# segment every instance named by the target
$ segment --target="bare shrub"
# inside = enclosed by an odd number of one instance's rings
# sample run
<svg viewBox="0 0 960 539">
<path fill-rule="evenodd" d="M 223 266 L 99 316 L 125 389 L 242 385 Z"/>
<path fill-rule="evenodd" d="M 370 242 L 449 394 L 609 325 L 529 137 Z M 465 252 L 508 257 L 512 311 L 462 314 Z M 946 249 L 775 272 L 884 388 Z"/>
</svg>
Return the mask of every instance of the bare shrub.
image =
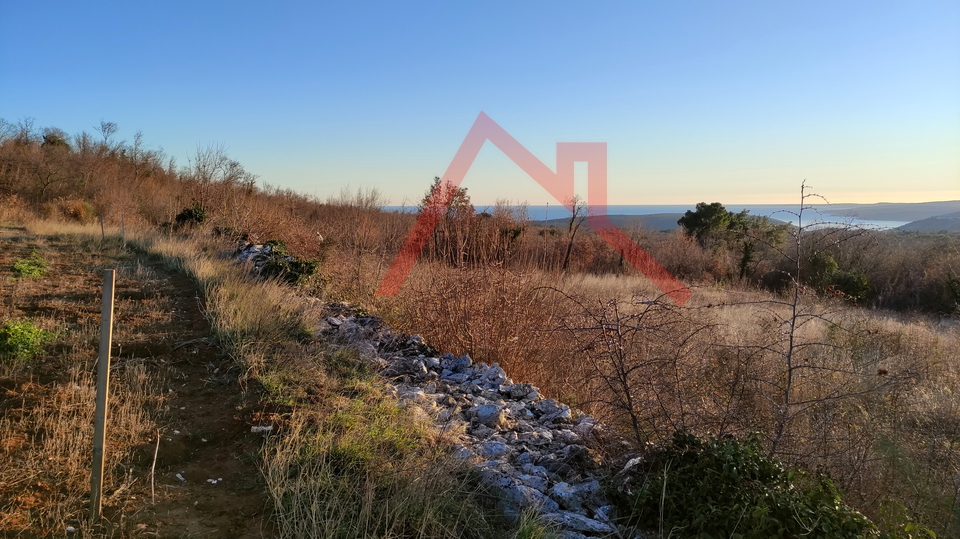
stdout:
<svg viewBox="0 0 960 539">
<path fill-rule="evenodd" d="M 571 337 L 576 347 L 569 351 L 577 362 L 586 365 L 582 404 L 589 404 L 592 411 L 631 436 L 638 445 L 654 440 L 667 441 L 675 431 L 712 432 L 723 429 L 724 418 L 716 413 L 718 403 L 701 397 L 717 393 L 714 385 L 729 377 L 711 366 L 714 361 L 709 344 L 715 324 L 706 317 L 695 317 L 672 304 L 656 299 L 636 297 L 629 301 L 613 300 L 587 301 L 564 295 L 575 307 L 572 314 L 562 318 L 559 327 Z M 716 379 L 708 374 L 722 375 Z"/>
<path fill-rule="evenodd" d="M 561 388 L 575 386 L 576 373 L 557 368 L 562 360 L 563 345 L 551 331 L 559 314 L 553 307 L 561 307 L 557 297 L 540 286 L 547 282 L 544 276 L 514 272 L 500 267 L 450 268 L 441 264 L 422 264 L 412 276 L 408 284 L 394 300 L 384 299 L 382 309 L 389 323 L 406 330 L 414 330 L 424 336 L 428 342 L 440 349 L 469 354 L 478 361 L 497 362 L 519 379 L 538 381 L 544 390 L 554 394 Z"/>
</svg>

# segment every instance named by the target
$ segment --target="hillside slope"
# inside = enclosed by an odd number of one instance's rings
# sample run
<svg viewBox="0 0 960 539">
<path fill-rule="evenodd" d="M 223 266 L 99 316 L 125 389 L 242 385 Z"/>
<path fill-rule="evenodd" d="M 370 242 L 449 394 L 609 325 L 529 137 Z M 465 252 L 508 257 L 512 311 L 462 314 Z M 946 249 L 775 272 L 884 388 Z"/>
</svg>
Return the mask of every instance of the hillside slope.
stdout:
<svg viewBox="0 0 960 539">
<path fill-rule="evenodd" d="M 960 232 L 960 211 L 958 211 L 911 222 L 897 228 L 897 230 L 916 232 L 925 232 L 932 233 L 944 231 L 949 232 Z"/>
</svg>

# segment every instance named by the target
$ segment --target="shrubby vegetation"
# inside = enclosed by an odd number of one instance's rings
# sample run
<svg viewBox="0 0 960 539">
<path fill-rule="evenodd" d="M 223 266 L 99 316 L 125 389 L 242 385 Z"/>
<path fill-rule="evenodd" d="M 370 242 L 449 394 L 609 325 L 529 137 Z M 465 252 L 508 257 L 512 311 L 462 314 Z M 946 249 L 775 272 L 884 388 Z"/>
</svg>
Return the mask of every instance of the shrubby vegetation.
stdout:
<svg viewBox="0 0 960 539">
<path fill-rule="evenodd" d="M 838 491 L 829 478 L 790 469 L 765 454 L 759 437 L 754 436 L 742 441 L 729 437 L 702 440 L 693 435 L 677 432 L 670 443 L 648 453 L 644 462 L 630 469 L 619 485 L 619 506 L 633 524 L 649 530 L 658 530 L 662 537 L 677 537 L 753 539 L 804 537 L 824 539 L 862 539 L 881 536 L 875 526 L 863 515 L 844 504 Z"/>
<path fill-rule="evenodd" d="M 54 333 L 38 328 L 31 320 L 21 319 L 19 320 L 6 320 L 0 327 L 0 360 L 6 363 L 25 363 L 41 353 L 43 345 L 52 341 L 55 337 Z"/>
<path fill-rule="evenodd" d="M 655 444 L 645 472 L 678 501 L 692 496 L 691 483 L 677 484 L 662 462 L 714 470 L 741 505 L 695 522 L 676 521 L 678 526 L 719 526 L 720 518 L 752 519 L 751 526 L 807 526 L 810 521 L 777 513 L 785 506 L 798 515 L 816 511 L 829 528 L 874 533 L 870 525 L 838 502 L 838 495 L 894 537 L 926 536 L 925 527 L 947 537 L 960 533 L 955 477 L 960 470 L 960 413 L 955 396 L 960 390 L 960 341 L 955 324 L 960 307 L 960 236 L 870 231 L 840 227 L 794 228 L 704 202 L 684 216 L 677 231 L 626 230 L 629 235 L 670 271 L 695 288 L 694 298 L 682 309 L 662 298 L 624 259 L 574 217 L 564 229 L 538 226 L 508 201 L 478 212 L 464 188 L 452 188 L 435 179 L 417 211 L 435 211 L 438 224 L 408 282 L 397 297 L 376 297 L 374 292 L 411 228 L 416 215 L 382 212 L 383 199 L 374 191 L 347 192 L 326 201 L 255 184 L 256 178 L 216 147 L 199 150 L 190 167 L 179 167 L 136 137 L 133 144 L 112 141 L 116 126 L 101 125 L 102 141 L 83 133 L 73 136 L 24 121 L 0 124 L 0 220 L 17 223 L 39 216 L 79 222 L 101 215 L 108 227 L 118 225 L 122 215 L 129 231 L 162 228 L 173 235 L 278 243 L 271 274 L 293 284 L 318 270 L 326 286 L 307 288 L 322 297 L 359 303 L 399 329 L 421 334 L 436 348 L 503 365 L 514 379 L 533 382 L 544 391 L 605 420 L 637 450 Z M 249 338 L 276 322 L 258 318 L 245 330 L 227 322 L 220 328 L 250 365 L 284 399 L 298 399 L 282 370 L 266 370 L 269 336 Z M 306 422 L 293 455 L 337 440 Z M 741 480 L 720 462 L 735 461 L 765 475 L 763 481 Z M 272 465 L 280 477 L 304 463 L 277 453 Z M 309 506 L 293 507 L 281 481 L 276 491 L 277 508 L 308 511 Z M 428 195 L 436 190 L 454 204 L 440 212 Z M 625 503 L 653 503 L 653 491 Z M 632 515 L 652 527 L 653 512 Z M 830 479 L 798 473 L 795 469 L 816 470 Z M 677 430 L 696 436 L 674 440 Z M 335 450 L 380 451 L 358 446 Z"/>
<path fill-rule="evenodd" d="M 15 276 L 19 278 L 36 278 L 46 276 L 47 266 L 46 262 L 38 250 L 33 249 L 28 257 L 15 261 L 11 268 Z"/>
</svg>

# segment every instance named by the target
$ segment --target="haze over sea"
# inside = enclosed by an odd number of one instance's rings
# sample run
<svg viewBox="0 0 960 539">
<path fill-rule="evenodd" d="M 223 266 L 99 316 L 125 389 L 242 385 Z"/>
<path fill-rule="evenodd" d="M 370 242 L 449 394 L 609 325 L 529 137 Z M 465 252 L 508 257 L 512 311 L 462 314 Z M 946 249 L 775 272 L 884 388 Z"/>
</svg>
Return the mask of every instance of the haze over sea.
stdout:
<svg viewBox="0 0 960 539">
<path fill-rule="evenodd" d="M 880 229 L 892 229 L 906 224 L 910 221 L 874 220 L 859 219 L 828 213 L 830 205 L 824 204 L 819 206 L 812 204 L 820 211 L 804 210 L 804 223 L 826 222 L 847 224 Z M 798 210 L 797 206 L 791 206 L 783 204 L 724 204 L 726 209 L 735 213 L 747 209 L 750 215 L 765 216 L 782 221 L 797 224 L 797 218 L 795 214 Z M 696 204 L 688 205 L 607 205 L 607 215 L 634 215 L 679 214 L 695 209 Z M 568 218 L 572 214 L 564 207 L 558 204 L 555 205 L 527 205 L 527 215 L 530 220 L 539 221 Z M 416 211 L 416 206 L 387 206 L 383 209 L 391 211 Z M 476 205 L 477 211 L 492 211 L 492 206 Z"/>
</svg>

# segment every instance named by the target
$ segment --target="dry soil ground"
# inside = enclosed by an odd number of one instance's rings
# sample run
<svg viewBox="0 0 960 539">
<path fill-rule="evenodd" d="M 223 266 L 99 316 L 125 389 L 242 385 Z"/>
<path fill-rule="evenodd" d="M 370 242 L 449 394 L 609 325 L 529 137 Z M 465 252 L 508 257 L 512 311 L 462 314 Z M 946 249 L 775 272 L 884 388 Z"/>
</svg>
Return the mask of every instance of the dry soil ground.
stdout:
<svg viewBox="0 0 960 539">
<path fill-rule="evenodd" d="M 262 439 L 250 427 L 270 420 L 253 392 L 244 391 L 237 368 L 212 337 L 199 290 L 190 279 L 151 256 L 72 236 L 34 237 L 22 230 L 0 230 L 0 320 L 29 318 L 58 336 L 28 365 L 0 367 L 0 531 L 4 537 L 193 537 L 214 538 L 271 537 L 267 503 L 257 465 Z M 111 412 L 108 443 L 113 464 L 104 489 L 104 522 L 92 527 L 87 518 L 93 385 L 98 333 L 103 268 L 118 268 L 111 384 L 119 407 Z M 36 249 L 48 264 L 46 277 L 16 279 L 10 266 Z M 155 503 L 151 490 L 151 474 L 158 431 L 161 435 L 155 466 Z M 70 437 L 71 428 L 77 432 L 77 444 L 57 444 L 53 437 Z M 63 399 L 65 392 L 76 391 L 87 397 L 80 400 Z M 65 415 L 65 402 L 78 409 Z"/>
</svg>

